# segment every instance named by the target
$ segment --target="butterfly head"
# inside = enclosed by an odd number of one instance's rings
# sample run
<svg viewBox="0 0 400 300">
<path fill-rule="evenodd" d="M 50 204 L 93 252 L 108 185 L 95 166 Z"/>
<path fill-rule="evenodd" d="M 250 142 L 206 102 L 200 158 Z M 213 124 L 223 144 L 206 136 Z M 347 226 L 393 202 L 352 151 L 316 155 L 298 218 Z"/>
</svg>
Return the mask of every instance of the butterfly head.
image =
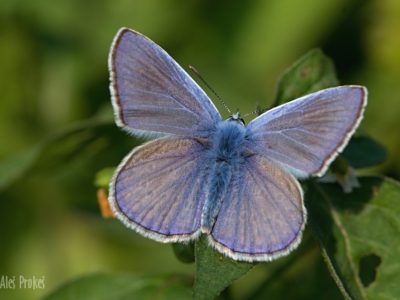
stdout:
<svg viewBox="0 0 400 300">
<path fill-rule="evenodd" d="M 229 121 L 234 121 L 240 123 L 241 125 L 245 125 L 245 121 L 241 118 L 241 116 L 239 112 L 237 112 L 233 114 L 226 120 Z"/>
</svg>

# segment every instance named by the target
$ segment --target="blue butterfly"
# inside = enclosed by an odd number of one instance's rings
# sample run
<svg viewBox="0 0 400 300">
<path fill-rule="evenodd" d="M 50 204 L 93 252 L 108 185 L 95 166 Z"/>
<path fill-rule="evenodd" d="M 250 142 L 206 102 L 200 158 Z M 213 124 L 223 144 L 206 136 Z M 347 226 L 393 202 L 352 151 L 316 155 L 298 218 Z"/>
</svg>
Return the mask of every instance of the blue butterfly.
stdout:
<svg viewBox="0 0 400 300">
<path fill-rule="evenodd" d="M 345 146 L 361 121 L 367 101 L 367 89 L 361 86 L 342 86 L 326 89 L 300 98 L 274 108 L 258 116 L 246 126 L 238 113 L 224 120 L 206 94 L 176 62 L 161 48 L 145 36 L 123 27 L 116 36 L 111 48 L 109 59 L 112 101 L 117 125 L 132 134 L 156 138 L 135 149 L 125 157 L 117 169 L 110 185 L 109 202 L 116 216 L 128 227 L 147 237 L 160 242 L 186 242 L 195 240 L 202 234 L 207 235 L 210 245 L 220 252 L 235 260 L 250 261 L 269 261 L 290 253 L 300 242 L 306 219 L 302 188 L 295 177 L 322 176 L 332 161 Z"/>
</svg>

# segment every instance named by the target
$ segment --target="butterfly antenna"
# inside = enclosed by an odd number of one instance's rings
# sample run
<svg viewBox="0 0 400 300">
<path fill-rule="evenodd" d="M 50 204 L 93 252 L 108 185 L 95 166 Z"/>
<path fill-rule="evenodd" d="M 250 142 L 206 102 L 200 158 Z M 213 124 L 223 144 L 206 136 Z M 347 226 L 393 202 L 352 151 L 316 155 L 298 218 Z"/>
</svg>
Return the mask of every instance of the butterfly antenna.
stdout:
<svg viewBox="0 0 400 300">
<path fill-rule="evenodd" d="M 259 106 L 261 105 L 257 105 L 256 109 L 255 110 L 244 115 L 243 118 L 248 116 L 251 115 L 260 115 L 267 110 L 265 109 L 263 109 Z"/>
<path fill-rule="evenodd" d="M 205 80 L 200 74 L 193 66 L 189 65 L 190 70 L 199 78 L 202 82 L 217 98 L 223 105 L 225 108 L 229 113 L 230 114 L 232 114 L 231 110 L 229 108 L 224 101 L 215 91 Z"/>
</svg>

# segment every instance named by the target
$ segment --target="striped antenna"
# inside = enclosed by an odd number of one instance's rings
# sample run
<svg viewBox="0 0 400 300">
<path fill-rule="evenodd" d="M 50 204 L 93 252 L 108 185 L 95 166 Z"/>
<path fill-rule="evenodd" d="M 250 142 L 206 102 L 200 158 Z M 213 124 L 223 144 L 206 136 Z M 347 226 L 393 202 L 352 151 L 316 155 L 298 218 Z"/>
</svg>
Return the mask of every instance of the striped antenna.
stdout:
<svg viewBox="0 0 400 300">
<path fill-rule="evenodd" d="M 256 109 L 255 110 L 244 115 L 243 118 L 248 116 L 251 115 L 255 115 L 259 116 L 260 115 L 269 109 L 262 109 L 260 105 L 257 105 Z"/>
<path fill-rule="evenodd" d="M 231 110 L 229 108 L 224 101 L 215 91 L 204 79 L 200 74 L 193 66 L 189 65 L 189 68 L 203 83 L 217 98 L 223 105 L 225 108 L 229 113 L 230 114 L 232 114 Z"/>
</svg>

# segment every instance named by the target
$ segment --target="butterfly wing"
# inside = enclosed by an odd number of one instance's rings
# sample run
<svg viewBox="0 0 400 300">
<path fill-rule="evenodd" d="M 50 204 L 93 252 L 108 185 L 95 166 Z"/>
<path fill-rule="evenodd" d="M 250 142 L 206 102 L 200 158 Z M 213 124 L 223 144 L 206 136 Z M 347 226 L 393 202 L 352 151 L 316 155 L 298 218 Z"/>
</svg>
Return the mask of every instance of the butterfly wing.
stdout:
<svg viewBox="0 0 400 300">
<path fill-rule="evenodd" d="M 248 128 L 249 141 L 247 147 L 258 153 L 276 162 L 299 177 L 305 177 L 309 175 L 320 176 L 324 174 L 329 164 L 345 146 L 362 119 L 364 108 L 367 102 L 367 89 L 360 86 L 341 86 L 323 90 L 284 104 L 266 112 L 249 123 Z"/>
<path fill-rule="evenodd" d="M 146 37 L 130 29 L 122 28 L 118 33 L 115 38 L 110 51 L 109 60 L 110 78 L 111 82 L 110 87 L 117 125 L 134 134 L 154 134 L 158 135 L 169 134 L 186 135 L 193 136 L 196 129 L 212 125 L 221 119 L 217 109 L 204 92 L 178 64 L 160 47 Z"/>
<path fill-rule="evenodd" d="M 205 186 L 206 182 L 204 169 L 207 165 L 204 161 L 204 146 L 199 141 L 194 139 L 169 137 L 155 140 L 147 143 L 137 148 L 126 157 L 117 169 L 110 186 L 110 203 L 114 213 L 124 224 L 144 235 L 161 242 L 170 242 L 191 240 L 200 234 L 201 213 L 206 193 Z"/>
<path fill-rule="evenodd" d="M 241 165 L 240 172 L 235 172 L 229 187 L 222 201 L 222 205 L 213 228 L 209 237 L 210 244 L 223 253 L 236 260 L 255 261 L 269 261 L 288 253 L 298 245 L 301 239 L 301 235 L 306 221 L 306 213 L 303 203 L 303 196 L 301 187 L 295 178 L 266 159 L 258 155 L 246 157 Z"/>
</svg>

